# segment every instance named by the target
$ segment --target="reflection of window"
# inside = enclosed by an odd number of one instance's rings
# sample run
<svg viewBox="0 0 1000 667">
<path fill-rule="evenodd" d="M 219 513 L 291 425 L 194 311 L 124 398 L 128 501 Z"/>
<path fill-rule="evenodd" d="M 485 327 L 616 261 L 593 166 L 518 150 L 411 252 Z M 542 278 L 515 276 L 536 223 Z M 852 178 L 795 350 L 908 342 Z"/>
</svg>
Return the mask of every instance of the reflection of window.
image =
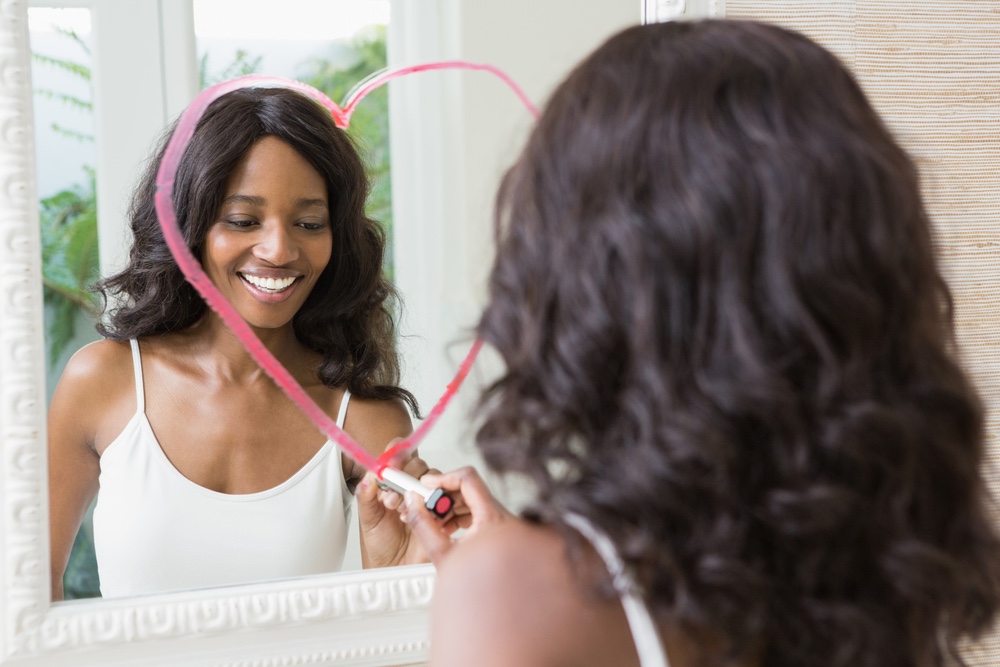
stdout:
<svg viewBox="0 0 1000 667">
<path fill-rule="evenodd" d="M 194 18 L 201 87 L 244 74 L 259 73 L 303 81 L 321 90 L 339 104 L 354 85 L 370 74 L 386 66 L 386 30 L 389 19 L 389 0 L 345 0 L 335 3 L 328 0 L 283 0 L 281 12 L 276 12 L 271 0 L 194 0 Z M 392 277 L 392 214 L 391 210 L 387 89 L 381 88 L 365 98 L 352 117 L 350 131 L 366 160 L 373 185 L 367 208 L 369 215 L 383 224 L 391 241 L 386 256 L 386 269 Z"/>
<path fill-rule="evenodd" d="M 96 302 L 86 289 L 97 278 L 98 260 L 94 166 L 95 162 L 94 127 L 91 83 L 90 14 L 88 9 L 72 8 L 29 7 L 29 26 L 33 55 L 34 110 L 42 237 L 46 332 L 49 367 L 57 374 L 70 353 L 94 337 L 91 325 L 97 312 Z"/>
<path fill-rule="evenodd" d="M 33 98 L 38 192 L 40 202 L 45 328 L 49 375 L 47 383 L 49 395 L 69 356 L 84 344 L 97 338 L 93 326 L 97 312 L 96 301 L 86 288 L 99 276 L 94 168 L 96 159 L 91 81 L 90 10 L 79 8 L 31 7 L 28 11 L 32 61 Z M 66 599 L 97 596 L 99 592 L 89 513 L 76 539 L 64 579 Z"/>
</svg>

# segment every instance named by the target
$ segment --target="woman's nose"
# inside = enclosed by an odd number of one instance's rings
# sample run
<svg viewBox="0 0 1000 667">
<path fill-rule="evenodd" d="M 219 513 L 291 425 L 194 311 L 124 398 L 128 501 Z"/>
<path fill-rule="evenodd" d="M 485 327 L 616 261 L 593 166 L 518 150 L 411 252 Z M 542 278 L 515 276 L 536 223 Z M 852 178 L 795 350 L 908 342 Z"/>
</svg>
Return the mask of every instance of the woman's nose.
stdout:
<svg viewBox="0 0 1000 667">
<path fill-rule="evenodd" d="M 274 223 L 262 225 L 258 242 L 255 246 L 254 251 L 256 257 L 275 265 L 282 265 L 287 264 L 298 258 L 299 248 L 292 235 L 285 225 Z"/>
</svg>

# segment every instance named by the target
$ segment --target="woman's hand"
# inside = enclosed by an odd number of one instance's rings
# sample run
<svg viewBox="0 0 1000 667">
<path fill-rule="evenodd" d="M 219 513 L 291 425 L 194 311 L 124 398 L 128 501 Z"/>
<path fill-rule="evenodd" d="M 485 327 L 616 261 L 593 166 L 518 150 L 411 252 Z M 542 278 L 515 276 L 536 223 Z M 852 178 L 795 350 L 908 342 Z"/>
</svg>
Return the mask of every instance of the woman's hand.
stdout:
<svg viewBox="0 0 1000 667">
<path fill-rule="evenodd" d="M 384 567 L 428 562 L 429 557 L 420 544 L 413 539 L 407 526 L 401 523 L 397 517 L 404 498 L 394 491 L 381 490 L 377 485 L 375 473 L 367 472 L 359 485 L 356 494 L 359 512 L 362 564 L 364 568 Z M 430 468 L 414 451 L 401 453 L 390 461 L 390 466 L 403 471 L 419 480 Z M 397 438 L 389 443 L 387 450 L 401 439 Z"/>
<path fill-rule="evenodd" d="M 423 551 L 437 567 L 444 560 L 454 544 L 453 535 L 458 528 L 466 529 L 465 535 L 471 535 L 486 527 L 507 521 L 514 517 L 494 497 L 476 470 L 471 467 L 464 467 L 449 473 L 428 472 L 420 478 L 422 483 L 430 488 L 440 488 L 448 492 L 455 502 L 455 507 L 444 520 L 440 519 L 424 506 L 423 499 L 415 492 L 407 492 L 400 517 L 410 530 L 410 541 L 418 543 Z"/>
</svg>

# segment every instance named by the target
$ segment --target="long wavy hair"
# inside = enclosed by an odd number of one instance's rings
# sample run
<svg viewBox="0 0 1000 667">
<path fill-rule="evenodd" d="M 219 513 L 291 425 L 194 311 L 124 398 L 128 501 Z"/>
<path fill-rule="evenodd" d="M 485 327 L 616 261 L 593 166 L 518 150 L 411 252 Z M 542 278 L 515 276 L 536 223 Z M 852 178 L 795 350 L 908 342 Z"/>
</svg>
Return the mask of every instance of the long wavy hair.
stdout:
<svg viewBox="0 0 1000 667">
<path fill-rule="evenodd" d="M 178 225 L 194 255 L 201 258 L 205 239 L 222 203 L 228 178 L 249 149 L 263 137 L 274 136 L 290 144 L 325 180 L 330 206 L 334 254 L 292 323 L 297 340 L 324 357 L 317 373 L 323 385 L 346 386 L 356 395 L 367 398 L 404 400 L 416 414 L 417 406 L 413 395 L 398 386 L 399 372 L 392 312 L 397 294 L 382 273 L 385 235 L 380 225 L 363 212 L 370 185 L 362 160 L 347 134 L 335 126 L 330 114 L 310 98 L 285 88 L 242 88 L 215 99 L 200 120 L 178 167 L 173 193 Z M 156 175 L 172 131 L 171 127 L 138 184 L 128 214 L 134 239 L 126 268 L 96 286 L 111 306 L 106 322 L 97 326 L 102 336 L 119 341 L 183 330 L 198 322 L 208 311 L 205 303 L 181 273 L 164 240 L 155 210 Z"/>
<path fill-rule="evenodd" d="M 930 667 L 955 657 L 959 638 L 985 630 L 997 610 L 1000 587 L 1000 542 L 988 516 L 990 502 L 980 470 L 984 452 L 984 414 L 976 393 L 953 356 L 952 300 L 936 264 L 916 167 L 892 137 L 851 75 L 833 55 L 796 32 L 752 22 L 708 21 L 648 25 L 626 29 L 601 46 L 558 87 L 497 196 L 497 254 L 479 334 L 502 354 L 506 372 L 484 395 L 477 442 L 492 469 L 530 475 L 540 491 L 527 517 L 555 524 L 574 542 L 562 519 L 566 511 L 583 515 L 611 537 L 657 615 L 724 639 L 725 658 L 756 656 L 768 667 Z"/>
</svg>

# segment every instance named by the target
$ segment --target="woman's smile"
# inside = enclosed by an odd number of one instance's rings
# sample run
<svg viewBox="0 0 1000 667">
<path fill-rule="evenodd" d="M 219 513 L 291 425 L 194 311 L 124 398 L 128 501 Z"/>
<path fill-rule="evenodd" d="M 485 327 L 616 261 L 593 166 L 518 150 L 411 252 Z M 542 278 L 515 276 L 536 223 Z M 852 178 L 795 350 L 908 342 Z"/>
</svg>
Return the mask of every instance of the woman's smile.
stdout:
<svg viewBox="0 0 1000 667">
<path fill-rule="evenodd" d="M 252 285 L 255 289 L 271 294 L 283 292 L 289 288 L 297 278 L 292 277 L 286 278 L 258 278 L 254 276 L 246 274 L 240 274 L 241 278 Z"/>
<path fill-rule="evenodd" d="M 291 297 L 297 287 L 301 282 L 302 275 L 278 276 L 258 275 L 246 272 L 236 272 L 249 292 L 256 298 L 269 303 L 277 303 Z"/>
</svg>

